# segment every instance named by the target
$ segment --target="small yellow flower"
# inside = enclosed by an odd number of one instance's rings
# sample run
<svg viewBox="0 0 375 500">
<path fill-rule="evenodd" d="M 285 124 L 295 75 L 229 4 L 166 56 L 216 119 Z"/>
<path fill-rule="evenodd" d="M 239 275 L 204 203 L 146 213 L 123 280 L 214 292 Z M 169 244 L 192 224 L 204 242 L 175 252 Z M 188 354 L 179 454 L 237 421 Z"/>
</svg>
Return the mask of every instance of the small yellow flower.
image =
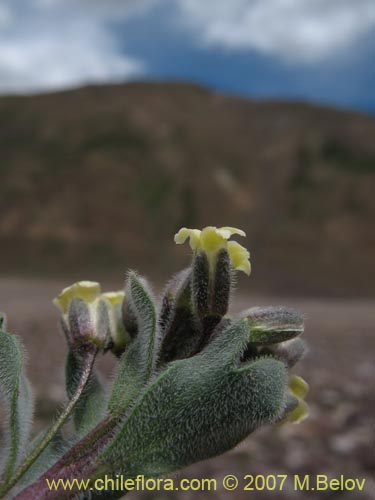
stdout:
<svg viewBox="0 0 375 500">
<path fill-rule="evenodd" d="M 287 420 L 295 423 L 299 423 L 306 419 L 309 414 L 308 407 L 304 400 L 309 390 L 309 387 L 307 383 L 303 378 L 296 375 L 292 375 L 289 381 L 289 389 L 292 394 L 298 401 L 298 406 L 288 415 Z"/>
<path fill-rule="evenodd" d="M 222 249 L 226 249 L 230 257 L 231 263 L 234 269 L 242 271 L 249 276 L 251 269 L 250 260 L 250 254 L 247 249 L 235 241 L 228 241 L 232 235 L 246 236 L 245 232 L 239 229 L 231 227 L 225 227 L 217 228 L 213 226 L 209 226 L 201 230 L 195 229 L 181 228 L 175 236 L 174 240 L 176 244 L 183 244 L 189 238 L 190 247 L 195 252 L 203 250 L 206 254 L 211 266 L 213 267 L 218 251 Z"/>
</svg>

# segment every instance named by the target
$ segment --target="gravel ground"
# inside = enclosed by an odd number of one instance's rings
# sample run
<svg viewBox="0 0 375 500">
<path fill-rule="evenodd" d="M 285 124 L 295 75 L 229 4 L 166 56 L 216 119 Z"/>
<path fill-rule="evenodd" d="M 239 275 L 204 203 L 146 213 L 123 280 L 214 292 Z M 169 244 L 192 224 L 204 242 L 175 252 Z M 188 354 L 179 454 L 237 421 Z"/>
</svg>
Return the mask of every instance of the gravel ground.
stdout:
<svg viewBox="0 0 375 500">
<path fill-rule="evenodd" d="M 287 305 L 295 307 L 305 315 L 306 323 L 305 339 L 309 346 L 308 356 L 295 368 L 309 383 L 311 388 L 307 401 L 311 410 L 311 417 L 302 424 L 264 428 L 255 433 L 234 450 L 220 457 L 196 464 L 175 475 L 174 479 L 187 478 L 211 478 L 217 481 L 217 491 L 203 492 L 133 492 L 126 497 L 133 500 L 170 498 L 194 499 L 199 498 L 231 498 L 316 499 L 339 498 L 345 500 L 359 499 L 366 500 L 375 499 L 375 421 L 375 369 L 374 364 L 375 342 L 375 301 L 291 298 L 240 296 L 236 303 L 236 309 L 257 305 Z M 28 352 L 28 371 L 33 384 L 38 404 L 36 431 L 52 416 L 64 397 L 63 372 L 65 352 L 64 338 L 57 332 L 58 315 L 51 304 L 51 300 L 64 284 L 56 282 L 12 280 L 0 280 L 0 309 L 8 313 L 8 328 L 22 337 Z M 295 491 L 294 476 L 298 475 L 302 479 L 307 474 L 311 475 L 310 486 L 314 487 L 316 474 L 326 475 L 330 478 L 366 479 L 363 491 Z M 281 492 L 278 485 L 274 491 L 243 491 L 250 479 L 243 479 L 248 475 L 288 475 Z M 239 478 L 239 488 L 230 492 L 224 490 L 221 479 L 230 473 Z M 103 372 L 109 374 L 115 364 L 108 354 L 100 363 Z"/>
</svg>

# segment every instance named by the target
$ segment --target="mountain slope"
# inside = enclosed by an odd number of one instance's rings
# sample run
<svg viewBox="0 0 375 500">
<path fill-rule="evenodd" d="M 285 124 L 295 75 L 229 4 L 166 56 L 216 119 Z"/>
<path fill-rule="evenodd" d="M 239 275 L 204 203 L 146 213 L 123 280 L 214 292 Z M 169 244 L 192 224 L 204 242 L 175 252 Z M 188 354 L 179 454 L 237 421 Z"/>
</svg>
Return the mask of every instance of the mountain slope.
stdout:
<svg viewBox="0 0 375 500">
<path fill-rule="evenodd" d="M 266 291 L 364 295 L 374 292 L 374 262 L 375 238 L 372 224 L 375 213 L 374 185 L 375 175 L 375 120 L 368 116 L 307 105 L 276 102 L 255 102 L 214 93 L 199 87 L 177 84 L 136 83 L 127 85 L 92 87 L 66 92 L 28 97 L 0 97 L 0 272 L 26 272 L 80 276 L 79 272 L 95 274 L 121 272 L 130 267 L 137 267 L 156 276 L 164 276 L 186 263 L 188 251 L 173 246 L 172 236 L 180 226 L 233 225 L 245 229 L 248 235 L 247 244 L 253 255 L 254 273 L 250 286 Z"/>
</svg>

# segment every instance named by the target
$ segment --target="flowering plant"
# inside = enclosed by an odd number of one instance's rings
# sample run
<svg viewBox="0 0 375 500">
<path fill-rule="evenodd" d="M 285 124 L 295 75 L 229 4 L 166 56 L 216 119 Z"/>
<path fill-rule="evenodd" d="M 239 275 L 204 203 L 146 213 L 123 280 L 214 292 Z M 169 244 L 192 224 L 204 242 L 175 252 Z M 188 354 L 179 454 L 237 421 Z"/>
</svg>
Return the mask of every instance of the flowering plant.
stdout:
<svg viewBox="0 0 375 500">
<path fill-rule="evenodd" d="M 138 474 L 154 477 L 171 473 L 197 461 L 212 457 L 231 449 L 257 428 L 265 424 L 288 421 L 299 422 L 308 414 L 304 398 L 307 392 L 307 383 L 289 371 L 304 354 L 305 344 L 298 338 L 304 329 L 302 317 L 293 310 L 278 307 L 250 308 L 237 315 L 227 313 L 237 270 L 250 275 L 250 253 L 242 246 L 229 238 L 234 235 L 245 236 L 243 231 L 233 228 L 206 227 L 202 231 L 183 228 L 174 236 L 176 243 L 181 244 L 189 238 L 193 256 L 190 266 L 175 275 L 165 288 L 160 301 L 155 299 L 147 281 L 132 271 L 128 273 L 124 292 L 101 293 L 99 283 L 83 281 L 64 289 L 53 302 L 61 312 L 61 322 L 68 344 L 66 375 L 67 404 L 51 427 L 29 442 L 29 435 L 33 404 L 30 388 L 23 366 L 23 349 L 19 339 L 6 331 L 3 318 L 0 325 L 0 395 L 5 417 L 3 449 L 1 453 L 0 498 L 6 495 L 19 500 L 73 498 L 120 498 L 126 491 L 49 490 L 47 479 L 95 479 L 105 476 L 135 478 Z M 99 353 L 112 352 L 119 360 L 112 387 L 104 386 L 94 367 Z M 74 426 L 74 435 L 67 435 L 62 427 L 71 418 Z"/>
</svg>

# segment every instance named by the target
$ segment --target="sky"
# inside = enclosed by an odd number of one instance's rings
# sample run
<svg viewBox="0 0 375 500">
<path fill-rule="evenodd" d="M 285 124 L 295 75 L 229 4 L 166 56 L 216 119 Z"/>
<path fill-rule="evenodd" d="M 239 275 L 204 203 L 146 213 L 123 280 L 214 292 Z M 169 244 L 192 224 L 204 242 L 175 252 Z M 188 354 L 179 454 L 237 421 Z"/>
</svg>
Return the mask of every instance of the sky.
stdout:
<svg viewBox="0 0 375 500">
<path fill-rule="evenodd" d="M 0 94 L 29 93 L 59 90 L 90 84 L 135 80 L 181 80 L 201 84 L 220 91 L 260 99 L 285 99 L 300 100 L 375 113 L 375 0 L 0 0 Z"/>
</svg>

